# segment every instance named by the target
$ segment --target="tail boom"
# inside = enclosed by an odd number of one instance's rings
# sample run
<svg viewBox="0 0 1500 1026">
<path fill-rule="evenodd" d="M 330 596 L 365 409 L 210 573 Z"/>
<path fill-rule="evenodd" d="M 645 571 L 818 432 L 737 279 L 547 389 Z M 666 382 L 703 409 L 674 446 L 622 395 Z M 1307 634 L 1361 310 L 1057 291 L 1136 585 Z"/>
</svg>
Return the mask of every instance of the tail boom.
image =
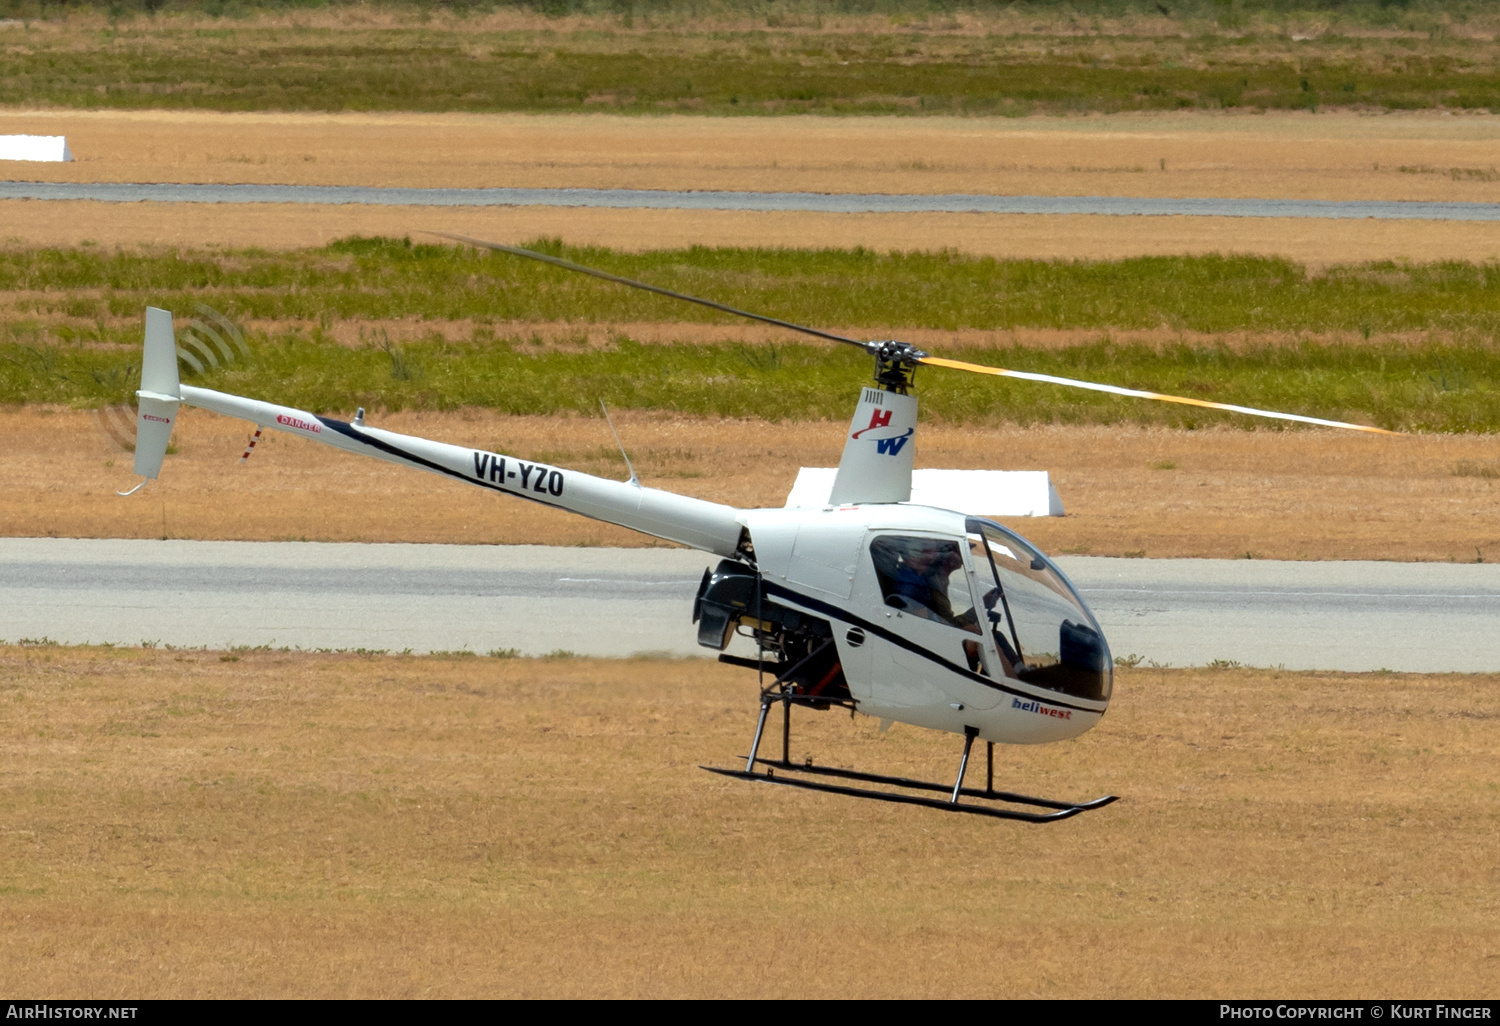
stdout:
<svg viewBox="0 0 1500 1026">
<path fill-rule="evenodd" d="M 268 402 L 182 384 L 179 388 L 182 403 L 325 444 L 340 450 L 418 469 L 575 513 L 727 557 L 737 554 L 744 528 L 734 507 L 493 453 L 351 423 Z"/>
</svg>

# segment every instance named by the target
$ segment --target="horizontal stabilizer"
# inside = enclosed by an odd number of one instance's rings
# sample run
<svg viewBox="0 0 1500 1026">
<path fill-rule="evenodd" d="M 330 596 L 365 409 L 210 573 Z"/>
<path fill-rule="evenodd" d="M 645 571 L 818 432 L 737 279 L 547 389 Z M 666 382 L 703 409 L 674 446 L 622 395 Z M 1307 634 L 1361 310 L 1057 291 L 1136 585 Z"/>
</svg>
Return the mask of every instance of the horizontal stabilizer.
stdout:
<svg viewBox="0 0 1500 1026">
<path fill-rule="evenodd" d="M 910 503 L 952 510 L 979 516 L 1017 517 L 1064 516 L 1062 503 L 1046 471 L 1019 471 L 919 469 L 912 472 Z M 837 469 L 802 467 L 785 504 L 786 508 L 815 508 L 827 506 Z"/>
</svg>

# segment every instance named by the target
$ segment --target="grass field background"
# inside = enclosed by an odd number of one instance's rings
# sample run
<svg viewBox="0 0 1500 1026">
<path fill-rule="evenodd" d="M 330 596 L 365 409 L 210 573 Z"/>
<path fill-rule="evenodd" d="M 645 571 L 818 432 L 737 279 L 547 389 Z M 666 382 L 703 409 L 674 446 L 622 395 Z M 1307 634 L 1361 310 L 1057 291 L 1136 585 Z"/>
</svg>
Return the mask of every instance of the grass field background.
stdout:
<svg viewBox="0 0 1500 1026">
<path fill-rule="evenodd" d="M 258 328 L 253 359 L 198 376 L 199 383 L 316 410 L 486 407 L 517 415 L 592 410 L 601 399 L 618 408 L 771 419 L 825 417 L 869 374 L 859 353 L 796 341 L 753 343 L 714 338 L 711 327 L 739 318 L 531 262 L 455 246 L 355 237 L 321 249 L 294 252 L 58 249 L 0 251 L 0 291 L 11 300 L 0 329 L 0 401 L 105 405 L 127 401 L 137 384 L 139 313 L 149 303 L 187 314 L 203 302 Z M 1496 334 L 1500 329 L 1500 277 L 1493 265 L 1375 263 L 1310 270 L 1290 261 L 1248 257 L 1146 258 L 1118 262 L 1000 261 L 951 253 L 695 249 L 635 254 L 542 242 L 534 245 L 595 267 L 794 321 L 879 337 L 909 328 L 939 333 L 929 347 L 945 357 L 1410 430 L 1493 431 L 1500 423 Z M 927 371 L 923 375 L 925 409 L 947 421 L 982 423 L 1156 423 L 1187 426 L 1251 421 L 1073 390 Z M 994 336 L 983 346 L 940 334 L 965 330 L 1054 329 L 1088 333 L 1073 344 L 1042 349 Z M 630 323 L 690 325 L 686 342 L 654 328 L 650 345 L 631 338 Z M 524 324 L 617 324 L 604 341 L 587 331 L 527 331 Z M 1155 343 L 1114 339 L 1112 331 L 1155 331 Z"/>
<path fill-rule="evenodd" d="M 709 247 L 629 253 L 542 239 L 528 243 L 532 248 L 657 285 L 808 324 L 955 329 L 1061 328 L 1132 329 L 1164 327 L 1188 332 L 1385 333 L 1417 330 L 1493 334 L 1500 330 L 1500 266 L 1467 263 L 1409 264 L 1388 261 L 1320 268 L 1314 272 L 1292 260 L 1228 256 L 1140 258 L 1121 261 L 998 260 L 955 252 L 878 252 L 862 249 L 745 249 Z M 139 317 L 141 305 L 220 304 L 241 319 L 317 321 L 364 319 L 745 323 L 739 318 L 534 262 L 464 246 L 399 239 L 352 237 L 312 251 L 110 250 L 96 247 L 0 249 L 0 296 L 10 292 L 9 325 L 25 324 L 26 315 L 117 321 Z"/>
<path fill-rule="evenodd" d="M 1303 997 L 1478 998 L 1490 993 L 1500 949 L 1494 872 L 1497 692 L 1486 677 L 1217 670 L 1121 670 L 1115 707 L 1098 728 L 1073 743 L 997 750 L 997 781 L 1034 793 L 1082 798 L 1115 791 L 1124 799 L 1105 810 L 1038 828 L 726 781 L 697 769 L 742 755 L 754 722 L 753 674 L 692 662 L 461 659 L 84 649 L 0 646 L 0 701 L 5 704 L 0 843 L 0 984 L 12 990 L 116 996 L 848 996 Z M 943 779 L 955 771 L 959 745 L 949 736 L 829 713 L 794 715 L 793 758 Z"/>
<path fill-rule="evenodd" d="M 841 16 L 821 5 L 616 5 L 573 14 L 570 5 L 476 9 L 471 17 L 427 8 L 331 6 L 289 12 L 250 5 L 141 16 L 122 7 L 50 22 L 36 0 L 5 0 L 0 103 L 101 108 L 167 107 L 222 110 L 677 111 L 717 114 L 1023 114 L 1182 109 L 1457 108 L 1490 110 L 1500 105 L 1500 68 L 1489 40 L 1495 29 L 1493 13 L 1474 3 L 1354 4 L 1334 18 L 1326 8 L 1196 3 L 1171 8 L 1167 5 L 876 5 Z"/>
</svg>

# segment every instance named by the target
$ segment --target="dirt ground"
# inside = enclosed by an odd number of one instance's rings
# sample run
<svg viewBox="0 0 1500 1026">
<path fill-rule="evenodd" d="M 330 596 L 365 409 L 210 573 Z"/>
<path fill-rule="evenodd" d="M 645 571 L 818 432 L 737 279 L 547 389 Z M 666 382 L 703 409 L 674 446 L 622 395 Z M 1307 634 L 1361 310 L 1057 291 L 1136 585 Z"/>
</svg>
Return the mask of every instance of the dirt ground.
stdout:
<svg viewBox="0 0 1500 1026">
<path fill-rule="evenodd" d="M 1049 552 L 1160 557 L 1486 561 L 1500 559 L 1500 442 L 1492 436 L 1372 437 L 1322 431 L 1169 430 L 1133 427 L 956 427 L 928 424 L 918 440 L 917 466 L 1049 470 L 1068 516 L 1017 520 L 1013 525 Z M 243 424 L 200 411 L 186 411 L 162 478 L 128 499 L 113 494 L 134 484 L 130 457 L 102 430 L 100 414 L 53 409 L 0 409 L 0 432 L 9 450 L 0 468 L 0 536 L 139 537 L 499 544 L 650 545 L 651 539 L 569 514 L 501 498 L 417 471 L 354 458 L 297 438 L 268 433 L 247 466 L 237 464 L 250 430 Z M 707 420 L 621 411 L 615 423 L 645 484 L 747 507 L 782 505 L 799 466 L 836 466 L 844 424 Z M 370 414 L 371 424 L 622 478 L 625 469 L 602 418 L 511 417 L 471 409 L 456 413 Z"/>
<path fill-rule="evenodd" d="M 31 180 L 234 182 L 439 186 L 520 186 L 1072 195 L 1201 196 L 1500 201 L 1500 118 L 1485 116 L 1303 114 L 1247 115 L 1178 114 L 1026 119 L 721 118 L 582 116 L 208 114 L 185 112 L 3 111 L 0 132 L 65 133 L 78 160 L 70 164 L 5 163 L 0 175 Z M 0 239 L 11 245 L 158 244 L 286 247 L 316 245 L 350 234 L 406 235 L 433 228 L 513 241 L 546 235 L 628 249 L 706 244 L 756 246 L 868 246 L 879 250 L 951 248 L 999 257 L 1112 258 L 1146 254 L 1233 252 L 1283 255 L 1314 263 L 1388 258 L 1485 260 L 1500 258 L 1500 225 L 1487 223 L 1087 216 L 818 214 L 529 208 L 485 209 L 264 205 L 234 206 L 2 201 Z"/>
<path fill-rule="evenodd" d="M 1287 257 L 1313 266 L 1386 259 L 1425 262 L 1449 260 L 1480 262 L 1500 260 L 1500 222 L 1441 222 L 1281 218 L 1140 217 L 954 214 L 841 214 L 770 212 L 603 210 L 534 207 L 477 209 L 259 204 L 223 205 L 0 200 L 0 241 L 7 245 L 70 246 L 91 243 L 107 246 L 157 245 L 283 248 L 312 247 L 355 234 L 421 238 L 424 231 L 443 231 L 514 244 L 542 237 L 632 251 L 705 245 L 738 247 L 839 248 L 867 247 L 879 252 L 946 249 L 1003 259 L 1122 259 L 1136 256 L 1229 253 Z"/>
<path fill-rule="evenodd" d="M 76 160 L 66 164 L 6 164 L 7 176 L 32 180 L 320 184 L 431 187 L 564 187 L 714 190 L 1065 195 L 1273 197 L 1500 202 L 1500 116 L 1430 114 L 1136 114 L 1059 118 L 696 117 L 692 116 L 388 114 L 233 114 L 157 111 L 10 111 L 0 111 L 0 133 L 65 134 Z"/>
<path fill-rule="evenodd" d="M 996 751 L 997 781 L 1033 793 L 1079 798 L 1117 792 L 1124 800 L 1072 820 L 1043 826 L 993 821 L 727 780 L 696 769 L 741 755 L 753 725 L 753 675 L 703 663 L 550 661 L 78 649 L 0 647 L 0 820 L 0 988 L 45 997 L 473 997 L 528 996 L 1304 997 L 1477 998 L 1492 996 L 1500 943 L 1494 862 L 1500 680 L 1485 677 L 1122 670 L 1115 707 L 1096 730 L 1070 743 Z M 793 758 L 942 779 L 955 772 L 959 745 L 951 736 L 827 712 L 793 715 Z"/>
</svg>

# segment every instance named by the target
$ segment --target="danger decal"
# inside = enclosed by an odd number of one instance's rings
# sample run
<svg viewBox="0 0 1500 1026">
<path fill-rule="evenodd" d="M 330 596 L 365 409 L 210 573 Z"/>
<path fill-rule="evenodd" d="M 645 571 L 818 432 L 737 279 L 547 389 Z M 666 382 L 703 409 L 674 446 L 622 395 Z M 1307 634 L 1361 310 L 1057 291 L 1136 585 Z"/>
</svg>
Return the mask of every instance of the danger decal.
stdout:
<svg viewBox="0 0 1500 1026">
<path fill-rule="evenodd" d="M 278 414 L 276 418 L 277 423 L 286 426 L 316 434 L 323 431 L 323 425 L 315 421 L 310 422 L 297 417 L 282 414 Z"/>
</svg>

